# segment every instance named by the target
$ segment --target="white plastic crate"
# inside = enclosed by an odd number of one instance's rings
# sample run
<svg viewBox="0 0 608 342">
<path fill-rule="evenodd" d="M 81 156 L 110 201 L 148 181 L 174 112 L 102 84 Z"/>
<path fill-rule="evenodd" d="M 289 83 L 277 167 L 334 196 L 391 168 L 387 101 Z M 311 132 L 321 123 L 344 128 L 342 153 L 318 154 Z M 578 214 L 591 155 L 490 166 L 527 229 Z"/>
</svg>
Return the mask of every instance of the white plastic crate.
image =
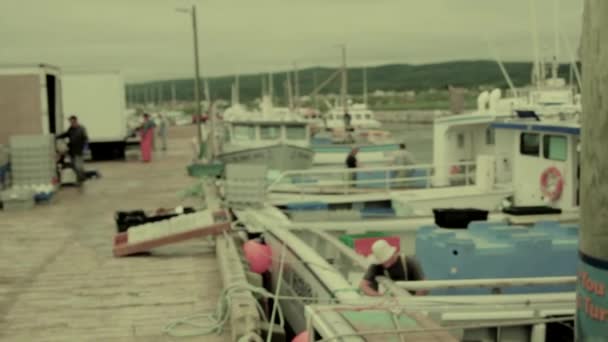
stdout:
<svg viewBox="0 0 608 342">
<path fill-rule="evenodd" d="M 55 135 L 45 134 L 47 135 L 14 135 L 9 138 L 9 145 L 11 148 L 46 148 L 54 151 L 55 147 Z"/>
<path fill-rule="evenodd" d="M 11 170 L 13 184 L 18 185 L 26 185 L 45 184 L 50 182 L 57 177 L 55 145 L 55 137 L 52 135 L 19 135 L 15 136 L 11 136 L 9 144 L 10 146 Z"/>
</svg>

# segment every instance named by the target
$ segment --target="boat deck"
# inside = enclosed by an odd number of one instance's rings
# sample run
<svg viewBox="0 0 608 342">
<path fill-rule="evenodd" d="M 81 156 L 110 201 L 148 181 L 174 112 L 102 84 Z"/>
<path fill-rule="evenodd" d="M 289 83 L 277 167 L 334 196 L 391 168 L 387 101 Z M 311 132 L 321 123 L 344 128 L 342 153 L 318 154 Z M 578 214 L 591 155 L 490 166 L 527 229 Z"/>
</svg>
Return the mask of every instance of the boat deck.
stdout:
<svg viewBox="0 0 608 342">
<path fill-rule="evenodd" d="M 170 128 L 169 152 L 165 155 L 158 153 L 154 161 L 147 165 L 136 162 L 112 162 L 86 165 L 87 169 L 97 169 L 103 178 L 88 182 L 83 192 L 75 188 L 61 189 L 55 202 L 26 212 L 0 212 L 0 230 L 2 234 L 0 245 L 0 341 L 229 341 L 229 331 L 220 336 L 173 338 L 162 333 L 164 326 L 172 320 L 196 313 L 213 311 L 222 286 L 215 251 L 204 239 L 154 250 L 151 256 L 123 258 L 113 258 L 112 253 L 112 239 L 116 229 L 113 219 L 114 210 L 124 209 L 151 209 L 163 206 L 172 207 L 179 204 L 178 192 L 194 182 L 186 176 L 185 167 L 190 157 L 189 140 L 195 133 L 195 126 Z"/>
</svg>

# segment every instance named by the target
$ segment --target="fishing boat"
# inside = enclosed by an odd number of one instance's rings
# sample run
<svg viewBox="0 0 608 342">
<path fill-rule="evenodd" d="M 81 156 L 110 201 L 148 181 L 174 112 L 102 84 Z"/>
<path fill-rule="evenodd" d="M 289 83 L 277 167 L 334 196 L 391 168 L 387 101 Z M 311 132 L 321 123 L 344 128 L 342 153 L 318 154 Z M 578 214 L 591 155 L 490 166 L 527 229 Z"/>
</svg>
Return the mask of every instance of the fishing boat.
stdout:
<svg viewBox="0 0 608 342">
<path fill-rule="evenodd" d="M 271 283 L 267 289 L 286 299 L 278 301 L 282 314 L 295 334 L 306 330 L 315 340 L 350 337 L 349 341 L 445 341 L 478 340 L 492 335 L 498 329 L 505 338 L 526 341 L 541 341 L 564 332 L 557 327 L 546 325 L 552 321 L 572 324 L 575 296 L 574 291 L 489 294 L 491 290 L 499 289 L 503 290 L 525 286 L 563 286 L 574 288 L 576 277 L 545 277 L 527 278 L 431 281 L 415 282 L 396 282 L 386 278 L 379 279 L 380 284 L 391 296 L 391 300 L 363 296 L 357 291 L 358 283 L 369 264 L 365 257 L 346 245 L 336 237 L 326 232 L 295 227 L 281 212 L 270 206 L 263 209 L 237 211 L 236 215 L 251 233 L 259 233 L 272 252 Z M 442 288 L 462 288 L 466 287 L 486 288 L 488 294 L 464 295 L 431 295 L 419 298 L 410 295 L 407 289 Z M 504 320 L 513 324 L 503 326 Z M 376 335 L 382 329 L 384 334 Z"/>
<path fill-rule="evenodd" d="M 351 337 L 358 341 L 451 341 L 484 339 L 499 331 L 504 338 L 526 341 L 552 340 L 570 333 L 559 328 L 572 325 L 575 307 L 576 259 L 578 208 L 578 150 L 580 126 L 573 122 L 512 118 L 489 122 L 496 135 L 495 143 L 512 147 L 508 152 L 510 175 L 499 178 L 503 161 L 489 155 L 478 156 L 475 171 L 465 178 L 435 172 L 440 168 L 452 168 L 447 163 L 429 170 L 423 177 L 412 177 L 406 180 L 392 177 L 388 168 L 384 179 L 356 179 L 353 186 L 329 190 L 333 183 L 316 184 L 309 178 L 316 172 L 332 172 L 321 170 L 284 172 L 298 179 L 292 190 L 271 185 L 267 203 L 260 208 L 235 210 L 235 215 L 251 237 L 261 238 L 272 250 L 271 281 L 267 289 L 289 299 L 279 301 L 283 316 L 295 333 L 306 331 L 317 339 Z M 421 257 L 423 265 L 435 265 L 427 271 L 428 282 L 396 282 L 384 278 L 378 280 L 385 292 L 393 294 L 390 301 L 363 296 L 356 289 L 369 263 L 362 247 L 355 240 L 373 240 L 379 238 L 392 239 L 400 251 Z M 506 263 L 510 258 L 520 266 L 500 268 L 506 276 L 487 276 L 493 262 Z M 425 297 L 411 296 L 408 291 L 427 288 L 432 293 Z M 393 187 L 405 181 L 409 183 L 422 182 L 422 188 L 410 187 L 403 189 Z M 458 230 L 443 228 L 445 221 L 463 221 Z M 486 217 L 472 217 L 480 208 L 487 213 Z M 522 277 L 524 269 L 533 274 Z M 369 186 L 380 181 L 381 187 Z"/>
<path fill-rule="evenodd" d="M 233 106 L 224 113 L 221 152 L 218 157 L 224 164 L 241 163 L 261 164 L 266 165 L 272 170 L 294 170 L 307 169 L 312 166 L 314 151 L 310 149 L 310 131 L 307 122 L 302 119 L 287 112 L 280 115 L 276 113 L 268 114 L 272 106 L 266 105 L 266 112 L 249 112 L 240 106 Z M 269 102 L 268 97 L 264 101 Z"/>
</svg>

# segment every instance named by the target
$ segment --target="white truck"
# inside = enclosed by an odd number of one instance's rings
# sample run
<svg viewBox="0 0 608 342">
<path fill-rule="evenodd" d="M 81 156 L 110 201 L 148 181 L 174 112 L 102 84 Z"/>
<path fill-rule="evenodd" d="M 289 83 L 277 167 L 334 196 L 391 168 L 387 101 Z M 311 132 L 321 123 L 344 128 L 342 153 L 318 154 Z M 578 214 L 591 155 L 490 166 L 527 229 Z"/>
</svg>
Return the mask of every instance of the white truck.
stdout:
<svg viewBox="0 0 608 342">
<path fill-rule="evenodd" d="M 0 144 L 8 144 L 10 136 L 28 134 L 52 134 L 61 133 L 64 128 L 64 123 L 61 97 L 61 73 L 60 68 L 46 64 L 36 65 L 0 65 Z"/>
<path fill-rule="evenodd" d="M 64 72 L 62 76 L 63 92 L 63 106 L 66 120 L 71 115 L 77 116 L 80 123 L 86 128 L 89 138 L 89 147 L 92 159 L 97 160 L 122 159 L 125 157 L 125 150 L 127 135 L 127 121 L 124 78 L 119 71 L 103 71 L 95 72 L 87 71 L 85 72 Z"/>
</svg>

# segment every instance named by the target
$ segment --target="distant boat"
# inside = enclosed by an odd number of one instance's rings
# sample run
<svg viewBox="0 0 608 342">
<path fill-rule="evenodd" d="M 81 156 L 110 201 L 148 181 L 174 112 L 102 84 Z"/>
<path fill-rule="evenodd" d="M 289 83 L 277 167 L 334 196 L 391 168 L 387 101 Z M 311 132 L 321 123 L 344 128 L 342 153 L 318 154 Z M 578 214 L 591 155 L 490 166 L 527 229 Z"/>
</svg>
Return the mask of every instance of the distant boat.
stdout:
<svg viewBox="0 0 608 342">
<path fill-rule="evenodd" d="M 378 129 L 382 127 L 382 124 L 375 118 L 375 114 L 364 104 L 351 104 L 347 111 L 351 116 L 351 126 L 356 129 Z M 325 114 L 326 122 L 326 127 L 332 129 L 345 129 L 344 112 L 343 108 L 334 107 Z"/>
</svg>

